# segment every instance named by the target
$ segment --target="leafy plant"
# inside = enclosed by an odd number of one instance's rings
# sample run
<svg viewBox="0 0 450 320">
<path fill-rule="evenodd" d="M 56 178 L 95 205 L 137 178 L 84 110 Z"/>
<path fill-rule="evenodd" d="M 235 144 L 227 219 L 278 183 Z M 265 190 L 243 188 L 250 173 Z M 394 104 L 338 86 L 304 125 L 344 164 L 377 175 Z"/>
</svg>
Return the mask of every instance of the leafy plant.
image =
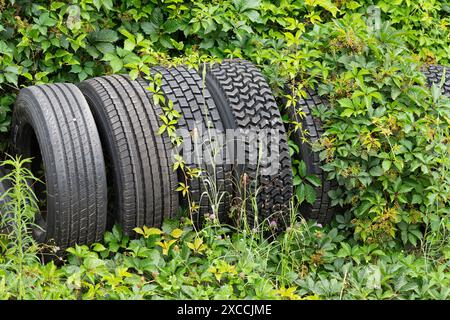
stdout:
<svg viewBox="0 0 450 320">
<path fill-rule="evenodd" d="M 368 0 L 352 1 L 310 0 L 126 1 L 75 0 L 70 3 L 59 1 L 0 1 L 0 149 L 6 151 L 12 106 L 20 87 L 50 82 L 74 82 L 109 73 L 129 73 L 131 78 L 148 77 L 151 66 L 185 64 L 196 67 L 226 58 L 245 58 L 255 63 L 263 70 L 282 106 L 304 96 L 306 88 L 315 88 L 330 101 L 328 105 L 319 106 L 315 113 L 325 125 L 325 136 L 313 148 L 320 154 L 329 177 L 338 180 L 341 189 L 330 194 L 336 204 L 347 204 L 351 209 L 337 217 L 329 228 L 301 220 L 298 203 L 315 201 L 314 186 L 320 184 L 316 177 L 306 175 L 303 162 L 293 162 L 297 200 L 292 207 L 289 228 L 269 241 L 263 236 L 270 226 L 253 229 L 220 225 L 216 219 L 207 219 L 205 228 L 194 231 L 189 219 L 167 221 L 162 229 L 143 227 L 135 230 L 140 237 L 133 239 L 123 235 L 118 225 L 107 233 L 103 243 L 71 248 L 62 266 L 37 260 L 37 248 L 28 232 L 37 209 L 35 197 L 26 181 L 34 180 L 26 168 L 27 160 L 10 158 L 5 164 L 14 168 L 4 179 L 11 180 L 13 187 L 1 197 L 7 199 L 0 229 L 6 224 L 11 228 L 0 235 L 0 299 L 152 299 L 166 298 L 223 299 L 449 299 L 449 248 L 449 99 L 442 95 L 438 86 L 427 89 L 419 68 L 425 63 L 449 63 L 449 1 Z M 169 134 L 176 146 L 180 142 L 175 133 L 178 114 L 160 92 L 160 83 L 156 75 L 149 88 L 154 98 L 163 108 L 161 134 Z M 206 185 L 213 180 L 196 168 L 186 168 L 182 157 L 174 158 L 174 169 L 182 169 L 186 177 L 178 190 L 189 197 L 190 180 L 199 176 Z M 198 205 L 190 202 L 190 213 L 197 211 Z M 295 93 L 286 98 L 286 85 Z M 292 155 L 299 147 L 290 141 Z M 215 192 L 208 195 L 217 200 Z"/>
<path fill-rule="evenodd" d="M 32 162 L 28 159 L 14 158 L 11 157 L 0 164 L 2 166 L 11 166 L 11 171 L 0 179 L 5 184 L 9 181 L 13 186 L 0 195 L 2 203 L 0 219 L 0 239 L 3 256 L 2 258 L 3 262 L 0 266 L 0 271 L 5 270 L 11 270 L 16 274 L 16 278 L 9 284 L 17 294 L 18 298 L 24 298 L 27 286 L 23 278 L 25 271 L 27 265 L 33 263 L 36 259 L 37 246 L 29 232 L 31 228 L 38 228 L 34 224 L 34 219 L 38 209 L 37 200 L 29 183 L 37 181 L 34 177 L 30 170 L 26 168 L 26 164 Z"/>
</svg>

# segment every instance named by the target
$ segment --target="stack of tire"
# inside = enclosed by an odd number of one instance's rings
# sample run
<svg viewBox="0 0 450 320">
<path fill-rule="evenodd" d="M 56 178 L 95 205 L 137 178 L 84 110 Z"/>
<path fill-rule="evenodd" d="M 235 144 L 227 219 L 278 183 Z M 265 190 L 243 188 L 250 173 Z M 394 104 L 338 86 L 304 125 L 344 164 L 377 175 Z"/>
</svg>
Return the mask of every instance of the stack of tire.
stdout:
<svg viewBox="0 0 450 320">
<path fill-rule="evenodd" d="M 125 234 L 132 235 L 134 228 L 145 225 L 160 227 L 165 219 L 176 216 L 182 207 L 195 206 L 192 217 L 194 224 L 201 225 L 204 217 L 213 216 L 223 222 L 230 222 L 229 214 L 234 212 L 238 221 L 245 221 L 250 227 L 269 221 L 281 227 L 287 221 L 293 189 L 291 163 L 286 132 L 274 97 L 265 79 L 251 63 L 241 60 L 228 60 L 199 70 L 184 67 L 153 67 L 150 78 L 160 78 L 159 93 L 148 89 L 153 82 L 142 78 L 132 80 L 123 74 L 92 78 L 76 85 L 61 83 L 33 86 L 21 90 L 14 109 L 12 130 L 14 153 L 32 159 L 31 172 L 46 183 L 32 185 L 41 204 L 33 234 L 39 242 L 53 242 L 62 250 L 75 244 L 89 244 L 101 240 L 105 231 L 115 223 L 120 223 Z M 297 100 L 297 108 L 303 112 L 303 116 L 291 109 L 290 117 L 301 124 L 310 136 L 306 143 L 301 133 L 295 133 L 290 137 L 301 148 L 297 159 L 305 162 L 307 173 L 318 176 L 322 183 L 315 189 L 317 196 L 314 204 L 302 203 L 300 211 L 303 216 L 323 224 L 329 223 L 340 209 L 332 205 L 330 192 L 337 188 L 337 182 L 328 180 L 318 154 L 312 150 L 311 144 L 319 140 L 324 132 L 320 119 L 313 116 L 313 109 L 328 102 L 313 90 L 308 90 L 306 98 Z M 176 190 L 180 183 L 185 183 L 186 173 L 174 170 L 174 157 L 179 151 L 172 138 L 165 132 L 159 135 L 167 105 L 179 114 L 176 125 L 178 130 L 183 130 L 193 137 L 200 131 L 204 134 L 196 139 L 212 154 L 185 158 L 185 167 L 199 172 L 200 176 L 189 181 L 189 201 Z M 430 66 L 423 70 L 429 85 L 440 83 L 445 70 L 443 93 L 450 96 L 450 69 L 440 66 Z M 182 153 L 196 154 L 195 143 L 183 145 Z M 166 106 L 156 103 L 155 94 L 162 94 L 166 102 Z M 270 132 L 263 141 L 250 133 Z M 2 195 L 10 186 L 2 181 L 0 188 Z M 216 138 L 221 132 L 226 140 L 219 144 Z"/>
<path fill-rule="evenodd" d="M 321 96 L 314 90 L 308 89 L 306 93 L 306 98 L 298 98 L 296 105 L 296 109 L 292 108 L 289 109 L 289 116 L 294 122 L 301 123 L 303 131 L 308 133 L 307 142 L 304 141 L 303 133 L 298 130 L 291 135 L 291 139 L 299 146 L 298 160 L 304 161 L 308 175 L 316 175 L 319 179 L 321 183 L 315 190 L 317 196 L 313 204 L 304 202 L 301 204 L 300 211 L 305 218 L 315 220 L 319 223 L 324 224 L 329 224 L 336 214 L 342 211 L 341 207 L 332 205 L 332 201 L 330 195 L 332 191 L 336 190 L 338 185 L 336 181 L 327 179 L 327 173 L 323 171 L 322 166 L 325 165 L 321 161 L 318 153 L 312 150 L 312 144 L 318 142 L 324 132 L 323 125 L 319 117 L 313 117 L 313 111 L 318 107 L 322 105 L 328 106 L 327 98 Z M 427 85 L 431 87 L 434 84 L 438 86 L 442 83 L 442 93 L 450 98 L 450 67 L 435 65 L 430 65 L 423 68 L 422 72 L 425 76 L 427 81 Z"/>
<path fill-rule="evenodd" d="M 33 235 L 40 242 L 53 242 L 62 250 L 75 244 L 88 244 L 102 240 L 103 234 L 113 223 L 119 223 L 125 233 L 131 235 L 134 228 L 145 225 L 160 227 L 165 219 L 176 216 L 187 201 L 176 190 L 180 182 L 184 182 L 184 173 L 173 169 L 175 144 L 166 132 L 158 133 L 163 124 L 164 105 L 155 103 L 154 91 L 148 90 L 150 81 L 142 78 L 132 80 L 126 75 L 112 75 L 89 79 L 78 84 L 59 83 L 33 86 L 21 90 L 14 107 L 12 130 L 12 143 L 15 153 L 33 159 L 30 170 L 46 184 L 34 184 L 33 188 L 41 205 Z M 289 211 L 292 188 L 292 171 L 286 134 L 276 102 L 265 79 L 251 63 L 240 60 L 231 60 L 207 67 L 205 72 L 181 66 L 176 68 L 156 67 L 151 70 L 152 77 L 161 76 L 160 89 L 165 99 L 180 116 L 176 124 L 178 128 L 193 133 L 199 130 L 221 132 L 232 130 L 234 139 L 220 146 L 216 163 L 203 159 L 199 162 L 187 160 L 184 167 L 200 169 L 200 177 L 189 181 L 190 201 L 198 206 L 193 217 L 195 223 L 201 225 L 203 218 L 212 214 L 221 221 L 228 221 L 230 213 L 237 202 L 244 208 L 242 217 L 250 226 L 268 220 L 282 223 Z M 245 151 L 235 153 L 236 143 L 247 130 L 261 131 L 266 129 L 276 133 L 277 139 L 269 138 L 264 144 L 258 143 L 257 152 L 265 148 L 276 150 L 278 162 L 274 168 L 271 157 L 264 157 L 254 161 L 255 155 L 249 145 L 253 141 L 245 140 Z M 202 137 L 202 143 L 213 144 L 214 138 Z M 221 197 L 210 197 L 212 185 Z"/>
</svg>

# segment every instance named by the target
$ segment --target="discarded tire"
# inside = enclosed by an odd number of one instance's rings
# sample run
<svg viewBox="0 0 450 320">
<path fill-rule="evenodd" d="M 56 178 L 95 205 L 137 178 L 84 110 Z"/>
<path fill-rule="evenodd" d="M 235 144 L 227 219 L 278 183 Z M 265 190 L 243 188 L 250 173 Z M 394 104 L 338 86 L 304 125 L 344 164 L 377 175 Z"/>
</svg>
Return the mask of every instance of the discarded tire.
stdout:
<svg viewBox="0 0 450 320">
<path fill-rule="evenodd" d="M 445 71 L 445 79 L 442 88 L 442 93 L 445 95 L 450 97 L 450 67 L 446 67 L 438 65 L 431 65 L 427 67 L 421 72 L 426 76 L 427 80 L 427 84 L 431 87 L 433 84 L 440 85 L 440 84 Z"/>
<path fill-rule="evenodd" d="M 93 118 L 86 101 L 77 87 L 71 84 L 51 84 L 29 87 L 21 90 L 16 101 L 13 116 L 13 143 L 16 153 L 32 159 L 31 171 L 37 176 L 42 162 L 45 175 L 46 189 L 42 186 L 34 188 L 39 198 L 46 202 L 46 211 L 42 210 L 36 219 L 36 223 L 40 228 L 33 229 L 33 234 L 37 241 L 42 242 L 54 241 L 61 249 L 78 244 L 89 244 L 102 239 L 106 224 L 106 182 L 105 169 L 100 140 Z"/>
<path fill-rule="evenodd" d="M 314 175 L 318 177 L 321 183 L 320 186 L 315 187 L 316 199 L 313 204 L 307 203 L 305 200 L 300 206 L 300 212 L 305 218 L 315 220 L 319 223 L 326 224 L 330 222 L 339 210 L 339 207 L 331 206 L 331 200 L 329 196 L 329 192 L 337 188 L 337 182 L 334 180 L 327 180 L 327 174 L 321 167 L 323 164 L 320 159 L 318 153 L 312 150 L 312 145 L 320 139 L 324 132 L 321 120 L 317 117 L 313 117 L 312 113 L 312 109 L 322 104 L 327 104 L 326 100 L 321 98 L 314 90 L 307 89 L 307 97 L 298 99 L 296 108 L 304 113 L 302 117 L 293 107 L 289 108 L 289 113 L 291 120 L 302 124 L 302 130 L 308 133 L 306 137 L 308 141 L 304 141 L 303 134 L 300 130 L 294 132 L 291 138 L 299 147 L 299 160 L 304 161 L 306 168 L 307 175 Z"/>
<path fill-rule="evenodd" d="M 177 211 L 178 199 L 176 188 L 176 176 L 172 173 L 170 154 L 170 141 L 168 137 L 157 134 L 159 126 L 158 117 L 160 110 L 153 105 L 146 92 L 138 82 L 130 80 L 128 76 L 118 75 L 93 78 L 80 83 L 79 87 L 85 96 L 95 118 L 108 161 L 111 166 L 108 170 L 109 181 L 113 187 L 113 208 L 110 214 L 111 218 L 120 223 L 125 234 L 131 234 L 133 229 L 143 225 L 160 227 L 164 218 L 168 218 Z"/>
<path fill-rule="evenodd" d="M 228 143 L 231 147 L 230 153 L 234 158 L 235 166 L 239 181 L 243 187 L 243 192 L 235 191 L 235 196 L 241 199 L 246 210 L 247 220 L 251 226 L 266 219 L 277 220 L 282 224 L 287 221 L 279 221 L 286 219 L 292 194 L 292 175 L 291 162 L 285 129 L 274 97 L 266 81 L 259 71 L 249 62 L 241 60 L 227 60 L 220 64 L 216 64 L 207 70 L 206 77 L 206 84 L 219 110 L 225 128 L 236 130 L 237 137 L 236 141 L 238 145 L 243 142 L 245 146 L 245 150 L 234 152 L 235 144 Z M 254 134 L 263 133 L 267 140 L 263 146 L 259 144 L 261 136 L 256 137 Z M 244 159 L 239 160 L 239 152 L 243 152 Z M 271 159 L 273 155 L 277 159 Z M 257 202 L 253 203 L 252 198 Z M 256 220 L 255 215 L 259 216 Z"/>
<path fill-rule="evenodd" d="M 148 90 L 150 80 L 132 80 L 126 75 L 113 75 L 89 79 L 75 86 L 70 84 L 57 84 L 34 86 L 21 90 L 16 102 L 13 118 L 13 145 L 16 153 L 26 158 L 33 158 L 31 169 L 34 175 L 45 181 L 45 185 L 35 185 L 34 190 L 41 204 L 33 235 L 40 242 L 54 241 L 62 250 L 76 244 L 89 244 L 101 240 L 105 230 L 115 222 L 121 224 L 124 233 L 130 235 L 135 227 L 146 226 L 161 227 L 164 220 L 178 213 L 180 204 L 188 206 L 195 224 L 201 227 L 204 217 L 213 214 L 222 222 L 230 222 L 228 214 L 235 198 L 244 210 L 250 227 L 267 219 L 278 221 L 281 228 L 287 222 L 293 186 L 291 164 L 285 129 L 275 100 L 266 81 L 258 70 L 248 61 L 230 60 L 207 68 L 205 80 L 197 70 L 182 66 L 174 68 L 153 67 L 151 75 L 161 77 L 160 90 L 168 104 L 158 105 L 154 91 Z M 182 150 L 173 144 L 172 137 L 163 130 L 165 112 L 173 107 L 179 114 L 175 127 L 183 140 Z M 174 152 L 180 152 L 184 162 L 185 171 L 174 172 Z M 187 183 L 189 190 L 189 202 L 176 191 L 181 183 Z M 190 175 L 189 171 L 198 171 L 200 176 Z M 233 131 L 231 141 L 226 129 Z"/>
<path fill-rule="evenodd" d="M 183 150 L 186 166 L 192 169 L 202 169 L 202 175 L 189 181 L 191 202 L 198 206 L 198 210 L 193 215 L 194 224 L 200 225 L 204 216 L 216 213 L 221 220 L 227 213 L 227 202 L 225 198 L 231 191 L 231 182 L 227 175 L 229 171 L 228 166 L 225 162 L 224 146 L 220 145 L 220 141 L 215 141 L 216 134 L 223 132 L 223 126 L 215 104 L 207 89 L 203 87 L 201 78 L 195 70 L 182 66 L 175 68 L 152 67 L 153 77 L 160 73 L 162 77 L 161 90 L 167 100 L 173 101 L 173 107 L 182 116 L 178 119 L 177 128 L 182 134 L 184 141 L 183 147 L 189 150 Z M 183 183 L 185 179 L 182 173 L 179 173 L 179 181 Z M 183 198 L 182 205 L 189 206 L 187 199 Z M 149 85 L 147 82 L 143 82 L 143 86 Z M 212 157 L 211 152 L 218 153 Z M 205 179 L 209 181 L 205 184 Z"/>
</svg>

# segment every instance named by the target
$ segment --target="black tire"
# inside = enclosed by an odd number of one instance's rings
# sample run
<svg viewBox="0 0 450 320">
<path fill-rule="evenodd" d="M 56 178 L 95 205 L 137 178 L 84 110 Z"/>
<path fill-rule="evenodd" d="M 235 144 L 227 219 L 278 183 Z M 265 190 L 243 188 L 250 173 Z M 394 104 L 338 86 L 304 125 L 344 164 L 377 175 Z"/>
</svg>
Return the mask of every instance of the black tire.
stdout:
<svg viewBox="0 0 450 320">
<path fill-rule="evenodd" d="M 254 226 L 255 220 L 255 206 L 249 201 L 251 197 L 255 198 L 258 212 L 258 224 L 268 218 L 280 222 L 280 226 L 286 225 L 292 196 L 292 175 L 291 160 L 284 125 L 274 97 L 267 82 L 258 69 L 248 61 L 240 60 L 226 60 L 219 64 L 215 64 L 206 71 L 206 83 L 219 109 L 225 128 L 237 130 L 235 142 L 245 140 L 245 163 L 237 163 L 238 152 L 230 150 L 236 164 L 235 171 L 238 176 L 237 181 L 245 186 L 242 191 L 238 190 L 235 196 L 241 200 L 242 205 L 246 210 L 246 218 L 250 226 Z M 265 171 L 270 169 L 273 163 L 269 158 L 258 159 L 261 151 L 271 150 L 273 143 L 272 138 L 267 143 L 267 148 L 257 148 L 256 154 L 250 151 L 250 143 L 256 142 L 247 140 L 247 131 L 260 132 L 264 130 L 275 130 L 279 136 L 277 155 L 277 168 L 269 173 Z M 246 181 L 241 181 L 245 173 L 247 177 Z M 245 190 L 244 197 L 240 193 Z M 230 146 L 235 149 L 233 142 Z"/>
<path fill-rule="evenodd" d="M 15 152 L 22 155 L 26 158 L 33 157 L 31 169 L 34 174 L 38 174 L 38 166 L 42 163 L 45 175 L 46 188 L 35 186 L 35 191 L 46 200 L 47 211 L 39 213 L 36 222 L 43 230 L 33 229 L 34 236 L 38 242 L 54 241 L 61 250 L 76 244 L 88 244 L 102 240 L 106 225 L 106 207 L 107 191 L 105 168 L 100 140 L 93 117 L 86 101 L 77 87 L 71 84 L 50 84 L 30 87 L 21 90 L 15 104 L 12 129 Z"/>
<path fill-rule="evenodd" d="M 223 126 L 215 104 L 208 90 L 204 86 L 201 78 L 195 70 L 182 66 L 174 68 L 154 67 L 151 71 L 153 76 L 160 73 L 162 77 L 161 89 L 166 99 L 172 101 L 174 109 L 182 115 L 178 120 L 177 129 L 185 129 L 191 133 L 195 130 L 202 133 L 207 133 L 209 129 L 219 133 L 223 132 Z M 229 178 L 230 171 L 230 167 L 225 161 L 226 154 L 223 152 L 224 146 L 219 146 L 218 154 L 216 158 L 220 160 L 214 165 L 205 162 L 202 154 L 196 162 L 195 159 L 186 159 L 186 166 L 192 168 L 200 168 L 203 174 L 198 178 L 189 181 L 191 201 L 195 202 L 199 207 L 197 212 L 193 216 L 193 222 L 198 226 L 202 225 L 203 217 L 215 212 L 218 218 L 222 221 L 225 219 L 228 211 L 228 196 L 232 191 L 231 182 Z M 204 185 L 205 178 L 209 179 L 215 183 L 216 189 L 215 195 L 213 193 L 210 186 Z M 190 153 L 194 153 L 194 142 L 189 145 L 185 144 L 183 145 L 191 150 L 184 150 Z M 208 194 L 215 196 L 222 196 L 222 201 L 215 200 L 211 201 Z M 182 198 L 182 206 L 188 206 L 187 199 Z M 179 181 L 184 182 L 184 176 L 179 171 Z M 146 81 L 143 85 L 149 85 Z"/>
<path fill-rule="evenodd" d="M 421 72 L 426 76 L 427 80 L 427 84 L 431 87 L 434 83 L 435 84 L 439 86 L 443 75 L 445 70 L 445 80 L 443 84 L 442 90 L 444 95 L 450 97 L 450 67 L 448 67 L 437 65 L 431 65 L 427 67 Z"/>
<path fill-rule="evenodd" d="M 157 134 L 160 125 L 158 117 L 161 111 L 158 107 L 154 106 L 143 87 L 125 75 L 113 75 L 90 79 L 82 82 L 78 85 L 85 96 L 94 116 L 105 151 L 105 158 L 109 160 L 111 166 L 108 170 L 108 177 L 113 187 L 114 200 L 109 202 L 113 209 L 109 214 L 112 219 L 120 223 L 125 234 L 131 235 L 133 229 L 144 225 L 160 227 L 165 218 L 169 218 L 178 212 L 178 196 L 176 190 L 177 178 L 173 171 L 170 157 L 171 145 L 169 137 Z"/>
<path fill-rule="evenodd" d="M 328 224 L 339 211 L 339 207 L 331 206 L 332 201 L 328 194 L 332 190 L 337 189 L 337 181 L 327 179 L 327 173 L 323 171 L 321 167 L 323 164 L 320 159 L 319 153 L 312 151 L 312 145 L 320 139 L 324 132 L 322 122 L 319 118 L 312 116 L 312 110 L 322 104 L 329 104 L 326 100 L 321 98 L 314 90 L 308 89 L 306 99 L 298 98 L 296 109 L 303 111 L 304 116 L 301 116 L 291 107 L 288 112 L 291 120 L 302 124 L 302 130 L 308 133 L 307 137 L 308 141 L 304 141 L 302 132 L 300 130 L 292 132 L 291 139 L 300 147 L 299 160 L 305 161 L 306 167 L 307 175 L 316 175 L 321 182 L 321 186 L 315 187 L 316 195 L 316 199 L 314 203 L 310 204 L 305 201 L 300 205 L 300 213 L 307 219 L 315 220 L 319 223 L 324 224 Z"/>
</svg>

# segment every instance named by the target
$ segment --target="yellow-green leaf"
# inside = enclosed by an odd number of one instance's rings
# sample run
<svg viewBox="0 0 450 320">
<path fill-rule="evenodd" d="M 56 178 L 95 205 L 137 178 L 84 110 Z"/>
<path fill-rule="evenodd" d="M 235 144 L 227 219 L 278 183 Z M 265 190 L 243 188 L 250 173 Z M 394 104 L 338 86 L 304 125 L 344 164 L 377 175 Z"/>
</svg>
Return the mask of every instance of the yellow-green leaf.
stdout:
<svg viewBox="0 0 450 320">
<path fill-rule="evenodd" d="M 176 228 L 178 229 L 174 229 L 171 233 L 171 236 L 177 239 L 180 238 L 183 233 L 183 230 Z"/>
</svg>

